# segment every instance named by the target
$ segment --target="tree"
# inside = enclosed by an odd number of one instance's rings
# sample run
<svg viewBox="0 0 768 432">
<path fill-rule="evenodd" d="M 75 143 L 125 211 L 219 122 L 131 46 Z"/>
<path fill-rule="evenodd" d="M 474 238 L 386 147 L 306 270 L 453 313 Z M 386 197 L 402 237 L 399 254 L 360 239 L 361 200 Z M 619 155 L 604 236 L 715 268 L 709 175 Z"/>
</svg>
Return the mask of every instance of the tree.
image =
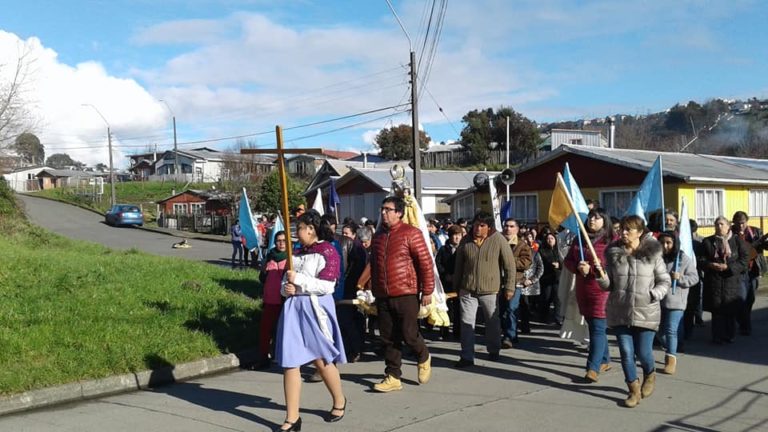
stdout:
<svg viewBox="0 0 768 432">
<path fill-rule="evenodd" d="M 258 195 L 252 200 L 255 209 L 261 212 L 268 213 L 277 213 L 281 208 L 281 194 L 279 176 L 279 171 L 272 171 L 269 175 L 265 176 L 258 190 Z M 289 208 L 292 209 L 301 204 L 306 204 L 302 194 L 306 185 L 301 182 L 294 180 L 289 176 L 287 179 Z"/>
<path fill-rule="evenodd" d="M 31 133 L 26 132 L 19 135 L 16 139 L 13 148 L 25 163 L 34 165 L 43 163 L 45 159 L 45 152 L 44 147 L 37 136 Z"/>
<path fill-rule="evenodd" d="M 467 113 L 462 120 L 466 125 L 461 133 L 461 143 L 464 148 L 469 149 L 475 163 L 487 163 L 490 156 L 490 143 L 496 143 L 501 146 L 506 144 L 506 117 L 510 118 L 509 134 L 510 138 L 510 153 L 514 154 L 513 159 L 525 158 L 535 152 L 540 140 L 538 130 L 535 123 L 508 107 L 501 107 L 496 113 L 491 107 L 484 110 L 474 110 Z"/>
<path fill-rule="evenodd" d="M 48 157 L 45 164 L 54 168 L 61 169 L 72 166 L 74 166 L 79 163 L 73 160 L 68 154 L 64 153 L 57 153 Z"/>
<path fill-rule="evenodd" d="M 8 76 L 7 80 L 0 80 L 0 150 L 7 148 L 13 144 L 13 140 L 21 133 L 33 129 L 34 121 L 24 97 L 26 80 L 28 76 L 31 62 L 28 57 L 29 52 L 25 51 L 17 58 L 15 66 L 10 74 L 3 72 L 9 65 L 0 63 L 0 77 Z"/>
<path fill-rule="evenodd" d="M 108 166 L 106 164 L 102 163 L 98 163 L 97 165 L 96 163 L 95 169 L 98 171 L 105 172 L 108 170 Z"/>
<path fill-rule="evenodd" d="M 382 129 L 377 135 L 374 141 L 375 145 L 380 149 L 380 156 L 390 160 L 407 160 L 413 158 L 412 143 L 413 143 L 412 134 L 412 127 L 408 125 L 402 124 L 400 125 Z M 422 150 L 428 148 L 431 138 L 424 132 L 419 130 L 419 145 Z"/>
</svg>

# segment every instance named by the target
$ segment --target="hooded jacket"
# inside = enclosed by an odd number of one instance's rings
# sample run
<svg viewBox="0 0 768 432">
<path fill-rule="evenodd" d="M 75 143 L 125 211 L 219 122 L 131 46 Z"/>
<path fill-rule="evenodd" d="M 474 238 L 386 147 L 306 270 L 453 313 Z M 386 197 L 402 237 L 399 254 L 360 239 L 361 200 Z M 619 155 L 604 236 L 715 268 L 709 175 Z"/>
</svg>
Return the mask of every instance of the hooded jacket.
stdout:
<svg viewBox="0 0 768 432">
<path fill-rule="evenodd" d="M 612 243 L 605 251 L 606 260 L 605 264 L 606 278 L 596 280 L 601 288 L 610 292 L 606 308 L 608 327 L 626 326 L 643 328 L 658 331 L 661 315 L 660 303 L 671 287 L 671 279 L 662 255 L 662 246 L 653 236 L 645 236 L 631 255 L 620 241 Z"/>
<path fill-rule="evenodd" d="M 677 282 L 674 294 L 671 285 L 669 291 L 662 301 L 662 305 L 665 309 L 676 310 L 685 310 L 687 305 L 687 300 L 689 292 L 688 289 L 697 284 L 699 280 L 698 273 L 693 260 L 682 252 L 680 253 L 679 266 L 677 272 L 681 274 Z M 669 273 L 674 270 L 675 261 L 672 260 L 666 263 Z"/>
</svg>

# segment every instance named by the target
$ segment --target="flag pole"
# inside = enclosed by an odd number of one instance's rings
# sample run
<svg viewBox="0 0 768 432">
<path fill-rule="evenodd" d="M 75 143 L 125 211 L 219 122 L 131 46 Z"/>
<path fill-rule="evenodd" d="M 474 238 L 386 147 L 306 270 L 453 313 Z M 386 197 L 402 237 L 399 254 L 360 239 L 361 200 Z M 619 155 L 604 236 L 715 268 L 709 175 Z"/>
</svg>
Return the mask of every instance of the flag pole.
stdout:
<svg viewBox="0 0 768 432">
<path fill-rule="evenodd" d="M 601 262 L 594 249 L 584 225 L 575 208 L 575 206 L 566 187 L 563 179 L 561 173 L 557 172 L 557 180 L 561 185 L 566 193 L 564 194 L 572 213 L 576 215 L 577 222 L 579 226 L 580 231 L 584 237 L 585 241 L 594 260 L 596 266 L 600 266 L 599 274 L 601 279 L 605 278 L 605 274 L 602 268 Z M 610 221 L 606 221 L 606 223 L 610 223 Z"/>
<path fill-rule="evenodd" d="M 276 135 L 279 173 L 281 189 L 281 204 L 283 216 L 283 226 L 288 244 L 286 249 L 287 257 L 286 267 L 289 271 L 293 270 L 292 261 L 292 252 L 293 246 L 291 243 L 291 231 L 289 207 L 289 202 L 287 182 L 285 166 L 285 161 L 283 151 L 283 145 L 282 128 L 278 125 L 276 128 Z"/>
<path fill-rule="evenodd" d="M 666 231 L 666 209 L 664 199 L 664 193 L 663 186 L 664 188 L 662 159 L 661 155 L 658 156 L 659 164 L 659 175 L 660 189 L 661 207 L 662 207 L 661 211 L 662 231 Z"/>
</svg>

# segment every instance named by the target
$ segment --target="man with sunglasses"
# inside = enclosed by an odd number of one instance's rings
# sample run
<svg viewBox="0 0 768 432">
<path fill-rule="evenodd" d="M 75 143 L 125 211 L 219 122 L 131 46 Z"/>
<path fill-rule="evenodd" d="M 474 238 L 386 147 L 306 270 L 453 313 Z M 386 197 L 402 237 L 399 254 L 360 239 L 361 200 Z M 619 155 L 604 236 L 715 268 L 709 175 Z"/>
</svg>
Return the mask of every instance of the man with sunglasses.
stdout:
<svg viewBox="0 0 768 432">
<path fill-rule="evenodd" d="M 420 230 L 401 221 L 405 210 L 405 202 L 401 197 L 393 196 L 384 199 L 380 208 L 381 228 L 373 237 L 371 247 L 372 290 L 376 300 L 380 337 L 384 350 L 386 376 L 383 381 L 374 385 L 374 390 L 380 392 L 390 392 L 402 389 L 401 377 L 402 353 L 402 343 L 408 344 L 418 359 L 418 382 L 425 385 L 431 377 L 431 358 L 423 338 L 419 332 L 417 318 L 421 306 L 428 306 L 431 302 L 431 297 L 435 283 L 431 253 Z"/>
</svg>

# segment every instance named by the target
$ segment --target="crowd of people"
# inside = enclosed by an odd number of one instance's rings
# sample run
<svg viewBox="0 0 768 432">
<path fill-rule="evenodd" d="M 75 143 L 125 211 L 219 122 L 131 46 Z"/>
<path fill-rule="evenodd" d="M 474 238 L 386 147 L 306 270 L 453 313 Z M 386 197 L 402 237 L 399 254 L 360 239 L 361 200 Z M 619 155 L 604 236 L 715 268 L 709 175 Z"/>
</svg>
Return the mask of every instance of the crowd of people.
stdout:
<svg viewBox="0 0 768 432">
<path fill-rule="evenodd" d="M 664 350 L 664 366 L 659 373 L 676 374 L 679 353 L 706 311 L 711 313 L 711 342 L 724 346 L 734 342 L 737 330 L 743 335 L 751 335 L 751 311 L 759 278 L 767 269 L 763 251 L 768 244 L 760 229 L 749 225 L 746 213 L 737 211 L 730 221 L 721 216 L 714 221 L 715 234 L 699 238 L 695 221 L 679 221 L 676 213 L 669 210 L 646 220 L 638 215 L 615 219 L 595 205 L 588 213 L 585 225 L 586 236 L 546 227 L 526 227 L 513 217 L 505 220 L 499 233 L 493 215 L 479 211 L 471 221 L 428 220 L 428 236 L 402 220 L 406 206 L 402 198 L 388 197 L 381 203 L 379 221 L 345 219 L 338 230 L 335 217 L 310 210 L 298 216 L 292 271 L 285 263 L 289 241 L 284 232 L 276 232 L 274 246 L 259 264 L 264 300 L 259 347 L 263 358 L 257 366 L 266 369 L 274 361 L 283 368 L 287 415 L 279 430 L 300 430 L 299 399 L 301 384 L 299 367 L 313 362 L 316 371 L 307 381 L 324 381 L 333 401 L 326 421 L 339 421 L 344 417 L 346 406 L 337 364 L 360 361 L 369 339 L 371 350 L 384 360 L 384 377 L 371 390 L 384 393 L 403 390 L 402 369 L 403 345 L 416 357 L 418 384 L 427 384 L 432 376 L 431 356 L 423 334 L 432 331 L 419 317 L 422 310 L 430 306 L 437 276 L 446 294 L 451 326 L 433 329 L 438 339 L 460 341 L 455 368 L 473 367 L 476 355 L 476 327 L 481 309 L 487 360 L 498 361 L 502 349 L 525 347 L 518 337 L 531 332 L 531 321 L 558 327 L 567 325 L 564 310 L 570 301 L 576 305 L 589 339 L 582 382 L 597 383 L 601 374 L 613 368 L 607 336 L 614 335 L 628 392 L 623 405 L 633 408 L 653 393 L 656 385 L 655 343 Z M 694 256 L 688 256 L 681 247 L 679 229 L 682 222 L 692 226 Z M 370 310 L 352 305 L 362 292 L 375 299 Z"/>
</svg>

